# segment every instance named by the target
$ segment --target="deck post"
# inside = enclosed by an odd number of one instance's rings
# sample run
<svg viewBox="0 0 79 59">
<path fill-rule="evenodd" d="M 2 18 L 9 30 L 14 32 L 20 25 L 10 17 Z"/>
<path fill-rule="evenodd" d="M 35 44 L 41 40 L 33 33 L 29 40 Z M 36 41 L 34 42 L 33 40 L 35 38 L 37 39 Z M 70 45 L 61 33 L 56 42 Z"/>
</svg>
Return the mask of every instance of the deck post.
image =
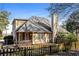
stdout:
<svg viewBox="0 0 79 59">
<path fill-rule="evenodd" d="M 20 44 L 20 31 L 19 33 L 18 36 L 19 34 L 18 44 Z"/>
<path fill-rule="evenodd" d="M 18 33 L 16 33 L 16 37 L 14 38 L 16 38 L 15 42 L 16 46 L 18 44 L 18 40 L 17 36 L 18 38 Z"/>
<path fill-rule="evenodd" d="M 26 31 L 25 33 L 25 44 L 26 42 Z"/>
</svg>

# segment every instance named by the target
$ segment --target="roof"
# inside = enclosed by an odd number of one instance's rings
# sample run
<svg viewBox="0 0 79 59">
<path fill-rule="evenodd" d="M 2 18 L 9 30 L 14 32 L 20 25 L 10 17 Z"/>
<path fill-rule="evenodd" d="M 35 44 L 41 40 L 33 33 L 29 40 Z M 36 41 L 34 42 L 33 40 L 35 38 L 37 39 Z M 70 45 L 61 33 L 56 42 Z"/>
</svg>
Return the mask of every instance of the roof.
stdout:
<svg viewBox="0 0 79 59">
<path fill-rule="evenodd" d="M 26 22 L 24 23 L 15 30 L 18 31 Z"/>
<path fill-rule="evenodd" d="M 33 31 L 40 32 L 38 31 L 43 32 L 41 31 L 46 32 L 51 32 L 51 28 L 48 22 L 46 22 L 44 21 L 48 19 L 40 17 L 39 17 L 33 17 L 29 18 L 29 20 L 21 25 L 20 27 L 15 30 L 18 31 L 22 31 L 20 32 L 24 31 L 23 32 L 28 31 L 32 31 L 35 32 Z M 38 19 L 39 19 L 39 20 L 38 21 Z M 43 19 L 45 20 L 42 20 Z M 41 20 L 41 21 L 40 22 L 40 20 Z M 44 22 L 45 22 L 45 23 L 44 24 Z M 26 30 L 26 28 L 27 28 L 27 29 Z M 29 28 L 30 28 L 30 29 L 29 30 Z"/>
<path fill-rule="evenodd" d="M 16 29 L 16 31 L 21 32 L 31 31 L 32 32 L 52 32 L 50 24 L 46 18 L 38 17 L 34 16 L 36 17 L 33 17 L 29 18 L 27 22 L 25 22 L 20 26 Z M 68 31 L 60 26 L 58 28 L 59 33 L 60 32 L 68 32 Z M 18 20 L 20 19 L 15 19 Z M 20 20 L 22 20 L 21 18 Z M 43 19 L 43 20 L 42 21 L 42 19 Z M 25 21 L 26 21 L 26 20 L 25 19 Z"/>
<path fill-rule="evenodd" d="M 15 19 L 12 21 L 12 25 L 16 20 L 21 21 L 28 21 L 28 19 Z"/>
<path fill-rule="evenodd" d="M 51 27 L 43 23 L 39 22 L 38 23 L 38 24 L 50 31 L 51 31 Z"/>
</svg>

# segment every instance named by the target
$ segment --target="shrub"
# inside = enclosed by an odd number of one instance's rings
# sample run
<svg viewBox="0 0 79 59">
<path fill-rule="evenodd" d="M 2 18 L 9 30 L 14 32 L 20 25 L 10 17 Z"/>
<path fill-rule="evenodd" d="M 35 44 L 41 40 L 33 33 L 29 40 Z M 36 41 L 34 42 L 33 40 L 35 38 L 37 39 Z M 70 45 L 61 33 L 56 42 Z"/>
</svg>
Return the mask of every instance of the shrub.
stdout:
<svg viewBox="0 0 79 59">
<path fill-rule="evenodd" d="M 77 36 L 71 33 L 65 33 L 61 32 L 59 33 L 58 34 L 56 40 L 57 40 L 56 43 L 64 43 L 65 50 L 67 50 L 67 51 L 71 49 L 72 43 L 72 42 L 76 42 L 77 40 L 76 41 L 77 37 Z"/>
<path fill-rule="evenodd" d="M 76 42 L 77 40 L 77 36 L 71 33 L 70 33 L 68 34 L 67 34 L 63 42 L 64 42 L 65 48 L 67 51 L 71 49 L 72 43 L 72 42 Z"/>
<path fill-rule="evenodd" d="M 56 43 L 60 44 L 64 42 L 63 41 L 65 38 L 65 33 L 61 32 L 60 31 L 57 35 L 56 39 Z"/>
<path fill-rule="evenodd" d="M 8 44 L 6 45 L 13 44 L 14 43 L 13 36 L 11 35 L 7 35 L 9 36 L 5 36 L 4 39 L 5 43 L 3 44 Z"/>
</svg>

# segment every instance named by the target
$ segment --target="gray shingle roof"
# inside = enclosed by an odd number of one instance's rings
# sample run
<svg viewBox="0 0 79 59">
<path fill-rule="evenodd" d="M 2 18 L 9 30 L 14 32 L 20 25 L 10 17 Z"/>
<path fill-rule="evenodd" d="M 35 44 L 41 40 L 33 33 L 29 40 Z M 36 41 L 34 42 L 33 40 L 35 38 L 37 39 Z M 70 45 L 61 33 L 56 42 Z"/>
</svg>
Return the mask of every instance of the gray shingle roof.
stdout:
<svg viewBox="0 0 79 59">
<path fill-rule="evenodd" d="M 17 29 L 16 31 L 25 31 L 23 32 L 28 31 L 36 32 L 34 31 L 38 32 L 40 31 L 43 32 L 41 31 L 48 32 L 52 32 L 51 27 L 49 22 L 47 22 L 48 20 L 46 18 L 38 17 L 32 17 L 30 18 L 29 19 L 29 20 L 23 24 L 18 28 Z M 58 28 L 59 33 L 60 32 L 68 32 L 68 31 L 60 26 Z M 43 22 L 42 20 L 43 18 Z M 25 28 L 24 26 L 25 24 Z M 38 19 L 39 19 L 39 20 L 38 21 Z M 40 20 L 41 20 L 41 21 L 40 22 Z M 46 22 L 45 21 L 46 19 Z"/>
<path fill-rule="evenodd" d="M 42 31 L 40 32 L 44 31 L 47 32 L 51 32 L 51 28 L 49 22 L 47 21 L 49 20 L 43 17 L 31 16 L 33 17 L 30 17 L 28 21 L 23 24 L 18 28 L 17 29 L 16 31 L 34 31 L 32 32 L 37 31 Z M 24 30 L 23 26 L 26 25 Z M 31 27 L 33 28 L 28 28 Z M 27 28 L 27 29 L 26 30 L 26 28 Z"/>
</svg>

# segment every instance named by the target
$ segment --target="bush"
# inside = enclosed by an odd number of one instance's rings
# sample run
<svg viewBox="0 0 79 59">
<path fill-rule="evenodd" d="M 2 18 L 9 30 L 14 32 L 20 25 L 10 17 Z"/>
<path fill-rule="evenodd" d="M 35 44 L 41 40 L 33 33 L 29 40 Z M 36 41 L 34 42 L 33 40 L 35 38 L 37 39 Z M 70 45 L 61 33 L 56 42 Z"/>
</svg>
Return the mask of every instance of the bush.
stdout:
<svg viewBox="0 0 79 59">
<path fill-rule="evenodd" d="M 70 50 L 72 45 L 72 43 L 77 41 L 77 36 L 71 33 L 67 34 L 63 42 L 64 42 L 65 48 L 66 50 Z"/>
<path fill-rule="evenodd" d="M 59 44 L 63 43 L 63 41 L 65 38 L 65 33 L 61 32 L 60 31 L 57 35 L 56 39 L 56 43 Z"/>
<path fill-rule="evenodd" d="M 67 51 L 71 49 L 72 43 L 72 42 L 76 42 L 77 40 L 76 41 L 77 37 L 77 36 L 71 33 L 65 33 L 62 32 L 58 33 L 56 40 L 57 40 L 56 43 L 60 43 L 58 44 L 64 43 L 65 50 Z"/>
<path fill-rule="evenodd" d="M 6 45 L 13 44 L 14 43 L 13 36 L 11 35 L 7 35 L 9 36 L 5 36 L 4 39 L 5 43 L 3 44 L 8 44 Z"/>
</svg>

